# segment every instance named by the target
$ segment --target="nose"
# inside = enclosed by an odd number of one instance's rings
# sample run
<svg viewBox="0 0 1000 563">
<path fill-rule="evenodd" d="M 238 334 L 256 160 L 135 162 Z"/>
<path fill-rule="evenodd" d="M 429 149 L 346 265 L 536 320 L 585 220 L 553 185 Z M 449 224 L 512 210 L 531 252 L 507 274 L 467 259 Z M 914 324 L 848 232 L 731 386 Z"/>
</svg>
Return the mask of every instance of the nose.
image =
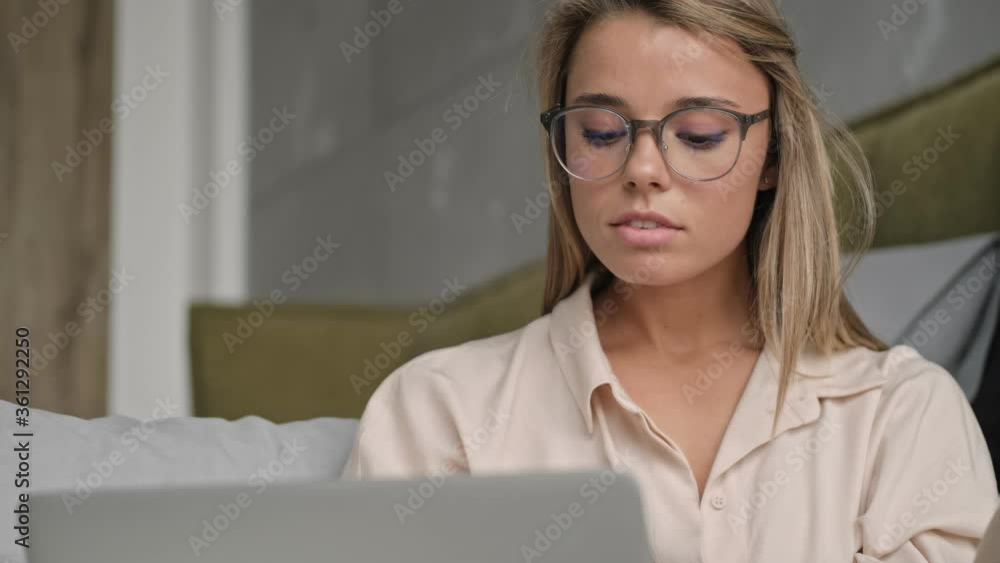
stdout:
<svg viewBox="0 0 1000 563">
<path fill-rule="evenodd" d="M 629 151 L 623 177 L 627 189 L 646 189 L 661 190 L 666 189 L 670 182 L 670 172 L 666 164 L 662 149 L 653 126 L 646 126 L 637 129 L 635 139 Z"/>
</svg>

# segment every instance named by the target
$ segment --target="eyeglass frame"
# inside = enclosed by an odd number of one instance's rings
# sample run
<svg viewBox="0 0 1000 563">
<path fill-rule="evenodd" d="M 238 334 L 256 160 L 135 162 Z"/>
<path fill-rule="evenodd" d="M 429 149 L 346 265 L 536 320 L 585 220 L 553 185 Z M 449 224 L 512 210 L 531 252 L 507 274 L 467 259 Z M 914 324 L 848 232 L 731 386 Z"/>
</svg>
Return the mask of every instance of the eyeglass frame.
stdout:
<svg viewBox="0 0 1000 563">
<path fill-rule="evenodd" d="M 751 126 L 770 117 L 771 112 L 769 108 L 752 115 L 714 106 L 701 106 L 680 108 L 669 113 L 660 120 L 641 120 L 628 118 L 612 108 L 604 106 L 587 104 L 562 107 L 561 103 L 556 105 L 540 114 L 540 120 L 550 139 L 550 144 L 561 167 L 570 175 L 584 181 L 596 181 L 608 178 L 619 172 L 626 166 L 639 130 L 645 128 L 650 128 L 661 150 L 661 157 L 670 169 L 687 179 L 700 182 L 714 181 L 727 175 L 733 170 L 738 162 L 747 133 Z M 668 149 L 662 138 L 662 132 L 667 121 L 676 115 L 684 112 L 705 109 L 723 112 L 734 117 L 740 125 L 740 144 L 731 167 L 717 177 L 705 179 L 693 178 L 676 169 L 670 162 L 665 153 Z M 623 120 L 629 132 L 629 142 L 623 162 L 618 168 L 606 175 L 598 178 L 582 178 L 570 172 L 560 156 L 554 144 L 551 128 L 553 121 L 562 114 L 578 109 L 596 109 L 610 112 Z"/>
</svg>

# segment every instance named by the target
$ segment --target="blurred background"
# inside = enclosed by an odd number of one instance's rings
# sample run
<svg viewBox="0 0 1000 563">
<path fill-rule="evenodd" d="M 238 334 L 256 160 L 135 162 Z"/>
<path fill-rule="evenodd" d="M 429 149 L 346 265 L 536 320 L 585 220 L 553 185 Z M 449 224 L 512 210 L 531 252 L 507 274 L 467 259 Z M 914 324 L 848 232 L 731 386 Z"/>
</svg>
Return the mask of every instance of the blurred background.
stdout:
<svg viewBox="0 0 1000 563">
<path fill-rule="evenodd" d="M 463 320 L 451 302 L 484 297 L 474 289 L 536 264 L 545 252 L 547 226 L 537 104 L 531 75 L 533 39 L 549 1 L 483 1 L 157 0 L 3 0 L 0 21 L 7 43 L 0 50 L 0 244 L 3 335 L 0 399 L 13 400 L 14 331 L 29 328 L 33 356 L 32 405 L 84 417 L 119 414 L 143 417 L 161 400 L 178 405 L 176 414 L 234 417 L 252 413 L 275 419 L 323 415 L 354 416 L 376 382 L 409 356 L 443 342 L 420 330 L 447 309 L 448 330 L 468 339 L 490 321 L 483 312 Z M 1000 52 L 1000 4 L 990 0 L 785 0 L 780 3 L 801 48 L 800 63 L 820 104 L 848 123 L 989 64 Z M 325 410 L 322 405 L 351 403 L 344 411 Z"/>
</svg>

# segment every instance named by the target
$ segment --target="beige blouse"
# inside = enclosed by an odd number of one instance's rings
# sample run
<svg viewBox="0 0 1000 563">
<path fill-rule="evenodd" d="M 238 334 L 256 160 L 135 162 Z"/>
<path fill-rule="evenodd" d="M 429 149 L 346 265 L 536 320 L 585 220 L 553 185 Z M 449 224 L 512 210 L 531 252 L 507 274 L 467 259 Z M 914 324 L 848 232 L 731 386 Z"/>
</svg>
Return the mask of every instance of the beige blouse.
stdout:
<svg viewBox="0 0 1000 563">
<path fill-rule="evenodd" d="M 771 433 L 777 387 L 776 357 L 770 348 L 761 353 L 723 439 L 701 499 L 686 459 L 630 398 L 612 372 L 597 335 L 590 291 L 593 275 L 550 313 L 516 331 L 422 354 L 390 374 L 373 395 L 363 415 L 344 478 L 423 478 L 436 474 L 545 471 L 624 466 L 637 478 L 642 492 L 651 549 L 658 563 L 866 563 L 970 563 L 998 500 L 997 486 L 986 443 L 965 395 L 949 373 L 905 345 L 881 353 L 858 348 L 823 359 L 808 349 L 800 357 L 798 370 L 827 377 L 799 378 L 792 386 L 774 438 Z M 704 381 L 685 392 L 710 392 Z"/>
</svg>

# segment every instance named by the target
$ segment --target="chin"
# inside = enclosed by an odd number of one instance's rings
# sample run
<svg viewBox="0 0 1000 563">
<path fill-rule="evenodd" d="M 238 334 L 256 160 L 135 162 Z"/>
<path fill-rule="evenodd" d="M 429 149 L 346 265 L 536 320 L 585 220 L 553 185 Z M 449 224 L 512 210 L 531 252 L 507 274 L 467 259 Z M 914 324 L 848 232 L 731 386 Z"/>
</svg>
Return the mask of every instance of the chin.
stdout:
<svg viewBox="0 0 1000 563">
<path fill-rule="evenodd" d="M 614 276 L 623 281 L 631 284 L 655 286 L 664 286 L 682 282 L 692 277 L 689 264 L 679 257 L 657 251 L 645 253 L 632 251 L 627 257 L 619 254 L 607 260 L 602 259 L 602 262 Z"/>
</svg>

